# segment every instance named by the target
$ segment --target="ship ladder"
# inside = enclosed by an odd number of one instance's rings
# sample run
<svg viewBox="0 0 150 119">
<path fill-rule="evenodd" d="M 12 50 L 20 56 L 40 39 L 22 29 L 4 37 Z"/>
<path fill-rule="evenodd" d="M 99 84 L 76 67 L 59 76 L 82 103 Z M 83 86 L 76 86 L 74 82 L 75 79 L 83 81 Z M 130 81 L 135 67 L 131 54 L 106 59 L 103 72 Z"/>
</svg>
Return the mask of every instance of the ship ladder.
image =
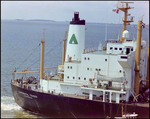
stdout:
<svg viewBox="0 0 150 119">
<path fill-rule="evenodd" d="M 77 96 L 81 90 L 81 88 L 77 89 L 75 96 L 76 95 Z"/>
<path fill-rule="evenodd" d="M 138 102 L 137 98 L 135 98 L 139 96 L 138 94 L 136 97 L 136 95 L 133 89 L 131 87 L 130 91 L 133 97 L 134 97 L 134 101 L 135 99 L 137 103 Z"/>
</svg>

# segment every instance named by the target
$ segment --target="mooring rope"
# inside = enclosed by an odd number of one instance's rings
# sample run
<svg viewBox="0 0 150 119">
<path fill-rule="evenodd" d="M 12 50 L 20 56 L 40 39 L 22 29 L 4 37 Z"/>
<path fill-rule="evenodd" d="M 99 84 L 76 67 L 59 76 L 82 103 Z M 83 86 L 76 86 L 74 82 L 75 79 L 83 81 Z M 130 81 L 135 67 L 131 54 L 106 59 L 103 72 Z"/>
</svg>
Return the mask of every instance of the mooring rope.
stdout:
<svg viewBox="0 0 150 119">
<path fill-rule="evenodd" d="M 120 108 L 120 104 L 118 107 L 119 107 L 117 111 L 116 116 L 118 116 L 118 112 Z"/>
</svg>

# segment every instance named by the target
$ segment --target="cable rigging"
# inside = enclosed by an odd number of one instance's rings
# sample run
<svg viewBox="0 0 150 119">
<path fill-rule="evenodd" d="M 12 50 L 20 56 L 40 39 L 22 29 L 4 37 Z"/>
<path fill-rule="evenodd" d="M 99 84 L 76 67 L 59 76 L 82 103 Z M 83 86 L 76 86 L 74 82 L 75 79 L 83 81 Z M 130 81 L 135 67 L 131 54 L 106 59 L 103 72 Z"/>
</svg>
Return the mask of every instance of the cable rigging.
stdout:
<svg viewBox="0 0 150 119">
<path fill-rule="evenodd" d="M 131 26 L 130 24 L 131 34 L 133 37 L 134 40 L 134 34 L 131 33 L 133 33 L 132 30 Z"/>
<path fill-rule="evenodd" d="M 38 46 L 41 46 L 39 45 L 33 50 L 33 52 L 31 52 L 27 58 L 15 69 L 17 69 L 29 58 L 34 51 L 38 48 Z"/>
<path fill-rule="evenodd" d="M 57 46 L 61 43 L 57 44 L 51 49 L 46 53 L 44 54 L 45 56 L 56 48 L 57 48 Z M 38 62 L 39 60 L 40 62 L 40 58 L 37 60 L 32 64 L 28 67 L 26 69 L 30 68 L 32 66 Z"/>
</svg>

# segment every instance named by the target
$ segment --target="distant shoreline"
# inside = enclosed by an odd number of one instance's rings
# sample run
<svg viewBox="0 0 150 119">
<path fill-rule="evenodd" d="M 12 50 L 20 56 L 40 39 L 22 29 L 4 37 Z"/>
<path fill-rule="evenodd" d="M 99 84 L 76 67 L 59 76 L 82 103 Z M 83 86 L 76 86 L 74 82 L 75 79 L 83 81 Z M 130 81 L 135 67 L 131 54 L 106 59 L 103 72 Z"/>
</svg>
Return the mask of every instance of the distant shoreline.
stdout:
<svg viewBox="0 0 150 119">
<path fill-rule="evenodd" d="M 27 20 L 21 19 L 0 19 L 3 20 L 9 20 L 22 21 L 37 21 L 50 22 L 68 22 L 69 23 L 71 21 L 59 21 L 51 20 L 37 19 L 31 19 Z M 106 24 L 113 25 L 123 25 L 123 23 L 108 23 Z M 87 22 L 85 23 L 92 24 L 105 24 L 107 23 L 103 23 L 91 22 Z M 149 24 L 146 24 L 146 26 L 149 26 Z M 138 25 L 136 24 L 130 24 L 133 25 Z"/>
<path fill-rule="evenodd" d="M 49 20 L 39 19 L 32 19 L 28 20 L 20 19 L 16 19 L 14 20 L 21 21 L 46 21 L 55 22 L 57 22 L 53 20 Z"/>
</svg>

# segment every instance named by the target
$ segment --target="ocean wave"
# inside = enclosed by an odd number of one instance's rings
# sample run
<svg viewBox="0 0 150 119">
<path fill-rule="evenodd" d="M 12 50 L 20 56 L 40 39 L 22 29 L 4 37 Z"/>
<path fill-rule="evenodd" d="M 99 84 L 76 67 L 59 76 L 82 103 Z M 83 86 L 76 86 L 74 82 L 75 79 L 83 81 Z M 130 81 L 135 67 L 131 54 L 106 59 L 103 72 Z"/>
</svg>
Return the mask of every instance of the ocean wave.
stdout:
<svg viewBox="0 0 150 119">
<path fill-rule="evenodd" d="M 1 110 L 21 110 L 21 107 L 16 104 L 13 97 L 7 96 L 2 96 L 1 99 Z"/>
</svg>

